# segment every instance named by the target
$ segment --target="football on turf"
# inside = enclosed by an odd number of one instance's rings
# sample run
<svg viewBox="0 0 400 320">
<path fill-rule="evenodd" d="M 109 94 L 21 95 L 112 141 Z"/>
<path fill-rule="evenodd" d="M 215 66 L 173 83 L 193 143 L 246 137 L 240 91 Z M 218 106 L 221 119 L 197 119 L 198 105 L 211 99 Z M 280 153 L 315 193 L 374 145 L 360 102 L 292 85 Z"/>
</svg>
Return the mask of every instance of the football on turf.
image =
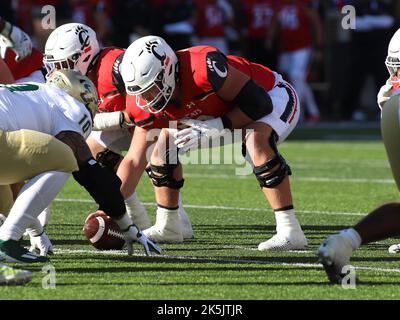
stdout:
<svg viewBox="0 0 400 320">
<path fill-rule="evenodd" d="M 88 216 L 85 222 L 83 230 L 86 237 L 93 246 L 99 250 L 119 250 L 123 248 L 125 241 L 122 232 L 117 224 L 108 216 L 102 211 L 96 211 Z"/>
</svg>

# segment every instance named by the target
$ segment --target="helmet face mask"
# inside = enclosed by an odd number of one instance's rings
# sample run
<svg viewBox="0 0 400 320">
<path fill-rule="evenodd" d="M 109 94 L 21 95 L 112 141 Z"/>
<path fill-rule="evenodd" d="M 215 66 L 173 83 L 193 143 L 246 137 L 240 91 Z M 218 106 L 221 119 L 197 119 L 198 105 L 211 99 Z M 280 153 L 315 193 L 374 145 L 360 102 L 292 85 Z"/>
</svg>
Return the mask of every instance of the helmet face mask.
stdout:
<svg viewBox="0 0 400 320">
<path fill-rule="evenodd" d="M 138 39 L 129 46 L 125 53 L 121 66 L 121 74 L 125 84 L 127 94 L 134 96 L 136 100 L 136 105 L 141 109 L 147 112 L 155 114 L 161 112 L 168 104 L 174 92 L 176 85 L 176 76 L 177 56 L 164 39 L 156 36 L 147 36 Z"/>
<path fill-rule="evenodd" d="M 72 58 L 68 58 L 59 60 L 55 60 L 50 57 L 46 57 L 44 58 L 46 62 L 45 65 L 44 63 L 47 72 L 47 76 L 50 76 L 53 71 L 58 70 L 68 69 L 70 70 L 79 71 L 77 67 L 77 61 Z"/>
<path fill-rule="evenodd" d="M 77 23 L 68 23 L 56 28 L 50 35 L 46 43 L 43 62 L 49 75 L 55 70 L 69 69 L 81 72 L 83 74 L 87 74 L 89 68 L 100 50 L 99 44 L 97 40 L 96 33 L 89 27 L 83 24 Z"/>
<path fill-rule="evenodd" d="M 165 83 L 164 72 L 165 71 L 161 71 L 157 76 L 153 83 L 151 83 L 148 87 L 141 89 L 138 87 L 127 87 L 127 94 L 135 96 L 136 100 L 136 105 L 143 110 L 147 112 L 155 114 L 161 112 L 165 108 L 169 101 L 171 97 L 173 92 L 173 88 L 169 86 Z"/>
<path fill-rule="evenodd" d="M 385 64 L 387 68 L 390 75 L 391 76 L 397 76 L 398 74 L 398 70 L 400 67 L 400 59 L 394 57 L 388 56 L 386 59 Z"/>
</svg>

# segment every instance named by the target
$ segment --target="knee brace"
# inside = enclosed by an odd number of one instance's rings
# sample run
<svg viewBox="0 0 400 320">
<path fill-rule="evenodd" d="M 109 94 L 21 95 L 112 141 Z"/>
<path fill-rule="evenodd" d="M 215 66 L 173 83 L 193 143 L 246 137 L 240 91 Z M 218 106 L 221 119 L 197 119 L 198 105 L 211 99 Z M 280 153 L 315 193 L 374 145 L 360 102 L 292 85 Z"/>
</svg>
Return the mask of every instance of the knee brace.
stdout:
<svg viewBox="0 0 400 320">
<path fill-rule="evenodd" d="M 119 163 L 122 158 L 122 156 L 121 155 L 114 152 L 109 149 L 104 150 L 104 151 L 97 153 L 96 157 L 96 161 L 100 164 L 100 166 L 108 169 L 114 172 L 115 170 L 115 166 Z"/>
<path fill-rule="evenodd" d="M 254 167 L 253 171 L 259 183 L 261 188 L 273 188 L 277 186 L 282 182 L 284 178 L 292 173 L 290 168 L 283 157 L 278 151 L 276 144 L 278 137 L 274 131 L 269 140 L 270 145 L 275 153 L 275 157 L 269 160 L 263 164 L 259 166 Z"/>
<path fill-rule="evenodd" d="M 151 165 L 145 169 L 154 186 L 157 187 L 166 187 L 178 190 L 183 187 L 184 179 L 177 181 L 173 176 L 173 172 L 177 166 L 177 164 L 165 164 L 161 166 Z"/>
</svg>

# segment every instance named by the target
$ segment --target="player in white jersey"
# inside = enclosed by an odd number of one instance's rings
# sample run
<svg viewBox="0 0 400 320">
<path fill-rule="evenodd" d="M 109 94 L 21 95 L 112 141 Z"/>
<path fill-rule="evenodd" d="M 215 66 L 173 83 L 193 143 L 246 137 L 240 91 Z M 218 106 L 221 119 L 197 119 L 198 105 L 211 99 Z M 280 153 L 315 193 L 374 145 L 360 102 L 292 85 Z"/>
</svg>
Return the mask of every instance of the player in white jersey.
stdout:
<svg viewBox="0 0 400 320">
<path fill-rule="evenodd" d="M 344 267 L 350 264 L 350 259 L 354 251 L 363 245 L 400 235 L 400 202 L 390 202 L 382 205 L 376 208 L 354 226 L 343 230 L 340 233 L 329 236 L 318 249 L 317 253 L 319 260 L 323 265 L 330 281 L 333 283 L 341 284 L 344 277 L 346 275 Z M 399 149 L 400 138 L 400 28 L 393 36 L 389 44 L 387 57 L 385 63 L 389 72 L 390 76 L 386 83 L 380 90 L 378 94 L 378 104 L 382 111 L 381 118 L 381 126 L 382 136 L 393 176 L 399 190 L 400 190 L 400 147 Z M 389 247 L 389 252 L 394 253 L 400 253 L 400 244 L 396 244 Z"/>
<path fill-rule="evenodd" d="M 36 83 L 24 83 L 26 84 L 4 85 L 0 85 L 0 128 L 4 131 L 13 131 L 23 129 L 28 129 L 37 131 L 54 136 L 63 131 L 72 131 L 80 133 L 86 139 L 91 131 L 92 126 L 91 115 L 88 108 L 69 95 L 57 87 Z"/>
<path fill-rule="evenodd" d="M 0 154 L 0 186 L 30 179 L 20 192 L 6 220 L 0 229 L 0 255 L 8 262 L 40 262 L 47 261 L 46 255 L 51 248 L 47 237 L 37 220 L 37 216 L 53 200 L 72 173 L 74 177 L 92 196 L 99 204 L 101 209 L 113 218 L 123 231 L 128 247 L 128 254 L 132 253 L 132 242 L 137 241 L 143 244 L 148 255 L 151 249 L 159 253 L 160 249 L 142 234 L 126 213 L 123 198 L 119 190 L 120 182 L 116 175 L 100 167 L 91 155 L 85 139 L 90 133 L 92 126 L 92 119 L 97 108 L 97 95 L 94 85 L 88 78 L 71 70 L 62 70 L 53 73 L 45 85 L 31 83 L 23 84 L 3 85 L 0 89 Z M 42 256 L 29 252 L 17 243 L 28 226 L 36 231 L 37 244 Z"/>
</svg>

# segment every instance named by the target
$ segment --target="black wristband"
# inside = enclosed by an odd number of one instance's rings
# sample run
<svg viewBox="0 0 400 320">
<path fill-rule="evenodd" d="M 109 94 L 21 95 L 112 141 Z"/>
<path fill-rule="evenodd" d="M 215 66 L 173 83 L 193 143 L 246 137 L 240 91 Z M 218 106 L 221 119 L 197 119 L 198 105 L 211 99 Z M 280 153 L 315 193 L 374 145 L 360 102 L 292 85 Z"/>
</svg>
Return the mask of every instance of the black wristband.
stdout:
<svg viewBox="0 0 400 320">
<path fill-rule="evenodd" d="M 233 127 L 232 122 L 229 117 L 225 116 L 221 116 L 221 118 L 223 125 L 224 129 L 234 130 L 233 129 Z"/>
</svg>

